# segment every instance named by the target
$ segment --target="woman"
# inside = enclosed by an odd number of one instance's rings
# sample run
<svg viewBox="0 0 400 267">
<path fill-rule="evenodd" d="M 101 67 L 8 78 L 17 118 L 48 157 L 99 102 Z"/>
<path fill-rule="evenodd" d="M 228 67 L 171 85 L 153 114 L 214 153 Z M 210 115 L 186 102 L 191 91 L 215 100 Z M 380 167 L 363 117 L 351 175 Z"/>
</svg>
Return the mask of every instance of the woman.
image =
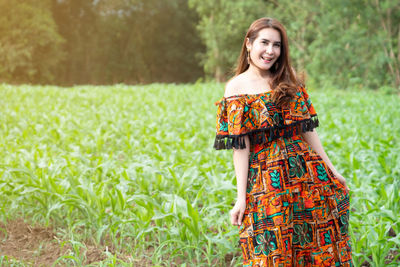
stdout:
<svg viewBox="0 0 400 267">
<path fill-rule="evenodd" d="M 244 39 L 236 70 L 236 74 L 226 85 L 224 97 L 218 102 L 217 125 L 217 134 L 214 146 L 217 149 L 233 149 L 233 158 L 237 183 L 237 200 L 230 213 L 232 225 L 238 225 L 244 266 L 352 266 L 351 253 L 348 230 L 349 210 L 349 195 L 345 179 L 337 172 L 325 152 L 314 128 L 318 126 L 317 114 L 302 83 L 290 65 L 288 41 L 285 29 L 277 20 L 269 18 L 261 18 L 251 24 Z"/>
</svg>

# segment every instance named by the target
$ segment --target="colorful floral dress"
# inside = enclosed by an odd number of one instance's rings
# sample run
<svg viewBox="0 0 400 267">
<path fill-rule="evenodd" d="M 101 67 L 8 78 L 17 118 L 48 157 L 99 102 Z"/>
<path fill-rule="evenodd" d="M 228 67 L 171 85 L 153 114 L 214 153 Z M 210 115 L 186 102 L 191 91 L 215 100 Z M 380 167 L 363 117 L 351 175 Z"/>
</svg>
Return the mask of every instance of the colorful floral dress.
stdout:
<svg viewBox="0 0 400 267">
<path fill-rule="evenodd" d="M 246 209 L 242 224 L 239 228 L 240 244 L 245 266 L 353 266 L 348 229 L 349 221 L 349 197 L 344 187 L 333 174 L 331 170 L 318 154 L 306 142 L 299 133 L 311 130 L 318 126 L 317 114 L 304 87 L 300 89 L 287 108 L 279 108 L 273 103 L 271 92 L 249 95 L 240 95 L 224 98 L 216 103 L 218 107 L 217 118 L 217 132 L 214 148 L 219 149 L 245 148 L 244 135 L 250 138 L 250 151 L 246 198 Z"/>
</svg>

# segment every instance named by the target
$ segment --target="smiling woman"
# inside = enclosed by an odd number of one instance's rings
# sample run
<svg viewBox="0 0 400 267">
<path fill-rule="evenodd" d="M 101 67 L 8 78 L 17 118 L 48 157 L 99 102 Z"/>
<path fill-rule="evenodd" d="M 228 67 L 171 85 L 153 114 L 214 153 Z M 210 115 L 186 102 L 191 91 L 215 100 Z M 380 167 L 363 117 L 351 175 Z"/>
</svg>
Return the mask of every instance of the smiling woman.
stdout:
<svg viewBox="0 0 400 267">
<path fill-rule="evenodd" d="M 217 125 L 217 134 L 214 145 L 215 149 L 234 149 L 233 158 L 237 182 L 237 200 L 230 213 L 231 223 L 239 227 L 239 244 L 242 250 L 243 266 L 353 266 L 351 254 L 350 237 L 348 233 L 349 209 L 349 196 L 346 181 L 336 170 L 323 149 L 317 133 L 314 129 L 318 126 L 317 114 L 302 81 L 298 78 L 290 65 L 288 39 L 283 25 L 273 18 L 262 18 L 252 23 L 244 39 L 236 70 L 236 75 L 227 83 L 224 97 L 218 102 Z"/>
</svg>

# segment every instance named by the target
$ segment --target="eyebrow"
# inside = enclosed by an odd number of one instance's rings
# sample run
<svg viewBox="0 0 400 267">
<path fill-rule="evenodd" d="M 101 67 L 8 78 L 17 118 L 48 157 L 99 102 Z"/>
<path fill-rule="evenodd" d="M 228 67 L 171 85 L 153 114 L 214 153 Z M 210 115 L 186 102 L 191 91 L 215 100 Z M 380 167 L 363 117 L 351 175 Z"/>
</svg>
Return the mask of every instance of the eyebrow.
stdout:
<svg viewBox="0 0 400 267">
<path fill-rule="evenodd" d="M 262 37 L 262 41 L 266 41 L 271 42 L 270 40 L 263 38 Z M 276 43 L 281 44 L 281 41 L 277 41 L 273 43 L 278 44 Z"/>
</svg>

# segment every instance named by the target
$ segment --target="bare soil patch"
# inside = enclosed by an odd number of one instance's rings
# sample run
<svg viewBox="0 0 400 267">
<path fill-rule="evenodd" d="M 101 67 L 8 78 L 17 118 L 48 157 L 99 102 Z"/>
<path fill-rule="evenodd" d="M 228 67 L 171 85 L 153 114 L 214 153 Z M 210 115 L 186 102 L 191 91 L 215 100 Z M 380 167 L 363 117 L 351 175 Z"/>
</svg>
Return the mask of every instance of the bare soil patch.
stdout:
<svg viewBox="0 0 400 267">
<path fill-rule="evenodd" d="M 51 227 L 45 227 L 38 225 L 31 225 L 20 218 L 18 219 L 9 221 L 4 223 L 0 221 L 0 256 L 6 256 L 28 265 L 35 266 L 52 266 L 60 257 L 73 254 L 73 249 L 71 245 L 58 237 L 55 232 Z M 117 251 L 111 246 L 106 246 L 106 244 L 94 245 L 88 242 L 82 242 L 85 248 L 80 250 L 80 253 L 85 255 L 84 265 L 88 265 L 94 263 L 103 261 L 107 258 L 106 251 L 113 254 Z M 152 266 L 151 260 L 143 255 L 136 255 L 136 258 L 132 258 L 128 253 L 121 254 L 116 257 L 126 262 L 133 262 L 134 266 L 139 267 L 147 267 Z M 212 263 L 216 266 L 222 264 L 227 267 L 231 266 L 232 257 L 238 257 L 240 253 L 232 254 L 226 254 L 224 263 Z M 151 256 L 154 252 L 154 248 L 150 247 L 144 254 Z M 179 266 L 185 261 L 181 259 L 171 266 Z M 187 266 L 197 266 L 197 263 L 192 262 Z M 65 264 L 61 263 L 56 266 L 62 266 Z"/>
<path fill-rule="evenodd" d="M 9 221 L 5 223 L 0 222 L 0 255 L 15 259 L 36 266 L 51 266 L 60 256 L 69 255 L 72 248 L 69 244 L 63 246 L 61 242 L 50 227 L 34 226 L 27 223 L 22 219 L 16 219 L 18 220 Z M 85 254 L 86 258 L 85 264 L 88 264 L 104 260 L 106 256 L 103 249 L 93 246 L 87 245 Z"/>
</svg>

